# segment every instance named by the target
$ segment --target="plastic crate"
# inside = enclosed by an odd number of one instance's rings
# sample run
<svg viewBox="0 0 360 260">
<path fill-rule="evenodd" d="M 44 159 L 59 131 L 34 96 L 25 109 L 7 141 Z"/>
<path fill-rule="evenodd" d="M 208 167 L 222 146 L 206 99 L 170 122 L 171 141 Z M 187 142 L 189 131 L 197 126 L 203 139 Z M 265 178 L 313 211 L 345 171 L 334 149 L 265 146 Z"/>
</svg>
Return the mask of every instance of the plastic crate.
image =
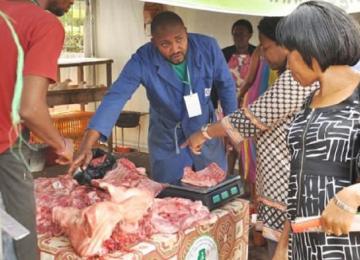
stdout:
<svg viewBox="0 0 360 260">
<path fill-rule="evenodd" d="M 52 117 L 54 125 L 64 137 L 70 138 L 75 140 L 82 137 L 94 112 L 78 111 L 76 112 L 71 112 L 52 115 Z"/>
<path fill-rule="evenodd" d="M 67 138 L 74 139 L 74 148 L 77 149 L 79 145 L 90 120 L 94 113 L 95 112 L 79 111 L 74 111 L 72 112 L 63 113 L 55 114 L 51 115 L 55 128 L 57 128 L 61 135 Z M 30 139 L 31 143 L 43 143 L 43 141 L 32 133 Z"/>
</svg>

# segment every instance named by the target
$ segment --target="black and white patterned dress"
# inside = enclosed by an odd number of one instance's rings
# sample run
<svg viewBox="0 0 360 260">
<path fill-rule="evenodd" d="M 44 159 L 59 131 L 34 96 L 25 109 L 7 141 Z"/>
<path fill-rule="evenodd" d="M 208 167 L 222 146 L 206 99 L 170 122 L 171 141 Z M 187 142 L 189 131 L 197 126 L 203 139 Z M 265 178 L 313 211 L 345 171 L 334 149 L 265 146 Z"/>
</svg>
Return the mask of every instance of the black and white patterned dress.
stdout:
<svg viewBox="0 0 360 260">
<path fill-rule="evenodd" d="M 288 210 L 289 219 L 293 220 L 298 217 L 320 216 L 330 199 L 343 188 L 351 184 L 350 177 L 350 164 L 352 152 L 352 145 L 360 131 L 359 87 L 351 96 L 339 104 L 323 108 L 311 109 L 311 97 L 306 103 L 303 110 L 297 114 L 289 129 L 288 139 L 291 157 L 291 174 L 289 179 Z M 350 235 L 341 237 L 327 235 L 323 232 L 317 233 L 306 233 L 290 234 L 289 251 L 289 259 L 296 260 L 311 260 L 334 259 L 356 260 L 360 259 L 360 232 L 350 232 Z"/>
<path fill-rule="evenodd" d="M 274 241 L 278 241 L 282 231 L 284 222 L 286 218 L 286 201 L 288 186 L 288 179 L 290 172 L 290 156 L 286 141 L 287 129 L 295 113 L 301 109 L 306 99 L 312 91 L 318 88 L 318 84 L 304 88 L 292 78 L 291 71 L 287 70 L 280 75 L 271 88 L 270 88 L 252 104 L 248 108 L 243 108 L 224 118 L 222 122 L 227 129 L 227 133 L 236 144 L 245 138 L 255 136 L 256 140 L 257 157 L 256 162 L 256 191 L 258 199 L 258 219 L 263 225 L 263 236 Z"/>
</svg>

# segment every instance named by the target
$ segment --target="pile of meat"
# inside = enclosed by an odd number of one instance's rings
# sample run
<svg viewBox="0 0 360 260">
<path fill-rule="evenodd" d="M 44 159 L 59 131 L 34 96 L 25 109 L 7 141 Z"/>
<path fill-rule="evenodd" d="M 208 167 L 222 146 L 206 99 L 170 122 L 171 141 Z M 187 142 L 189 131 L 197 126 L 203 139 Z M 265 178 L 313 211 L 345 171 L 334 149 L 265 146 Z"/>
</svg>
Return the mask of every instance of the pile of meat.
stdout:
<svg viewBox="0 0 360 260">
<path fill-rule="evenodd" d="M 37 225 L 38 233 L 54 236 L 67 235 L 75 251 L 81 256 L 100 256 L 116 250 L 128 250 L 133 244 L 145 239 L 156 233 L 174 233 L 192 226 L 209 217 L 209 210 L 199 202 L 193 202 L 187 199 L 175 198 L 155 199 L 156 195 L 163 189 L 163 185 L 153 181 L 146 177 L 143 170 L 136 168 L 133 163 L 125 159 L 117 160 L 117 167 L 107 173 L 103 179 L 92 180 L 92 186 L 80 186 L 69 175 L 63 175 L 56 178 L 40 178 L 35 180 L 35 186 L 37 205 Z"/>
<path fill-rule="evenodd" d="M 215 163 L 212 163 L 202 170 L 197 172 L 195 172 L 190 168 L 192 167 L 185 167 L 184 170 L 184 174 L 182 179 L 181 180 L 182 182 L 196 186 L 203 187 L 212 187 L 216 185 L 224 180 L 226 176 L 225 172 Z"/>
</svg>

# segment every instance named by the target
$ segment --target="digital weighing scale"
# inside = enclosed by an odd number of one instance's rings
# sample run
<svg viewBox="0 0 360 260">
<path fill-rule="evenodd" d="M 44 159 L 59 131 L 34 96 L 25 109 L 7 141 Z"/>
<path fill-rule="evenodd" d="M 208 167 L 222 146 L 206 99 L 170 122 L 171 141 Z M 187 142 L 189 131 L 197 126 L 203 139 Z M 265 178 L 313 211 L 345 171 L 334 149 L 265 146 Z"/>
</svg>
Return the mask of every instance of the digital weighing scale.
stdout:
<svg viewBox="0 0 360 260">
<path fill-rule="evenodd" d="M 212 187 L 201 187 L 183 183 L 180 180 L 178 184 L 170 184 L 165 188 L 161 192 L 157 197 L 161 198 L 168 197 L 179 197 L 194 200 L 200 200 L 206 206 L 211 210 L 219 207 L 225 204 L 229 201 L 233 199 L 242 195 L 241 190 L 241 184 L 240 175 L 234 176 L 229 176 L 222 182 Z"/>
</svg>

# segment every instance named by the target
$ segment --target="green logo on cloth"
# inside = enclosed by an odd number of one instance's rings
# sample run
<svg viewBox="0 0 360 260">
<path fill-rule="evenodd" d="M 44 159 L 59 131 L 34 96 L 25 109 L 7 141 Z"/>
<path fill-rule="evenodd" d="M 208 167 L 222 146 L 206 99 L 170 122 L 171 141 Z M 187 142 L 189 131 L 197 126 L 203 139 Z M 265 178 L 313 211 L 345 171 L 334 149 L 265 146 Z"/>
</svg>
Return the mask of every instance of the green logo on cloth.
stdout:
<svg viewBox="0 0 360 260">
<path fill-rule="evenodd" d="M 219 250 L 217 244 L 217 243 L 214 239 L 214 238 L 208 235 L 202 235 L 194 240 L 188 251 L 185 256 L 185 260 L 219 260 Z"/>
<path fill-rule="evenodd" d="M 204 248 L 200 250 L 198 255 L 197 260 L 206 260 L 206 252 L 205 248 Z"/>
</svg>

